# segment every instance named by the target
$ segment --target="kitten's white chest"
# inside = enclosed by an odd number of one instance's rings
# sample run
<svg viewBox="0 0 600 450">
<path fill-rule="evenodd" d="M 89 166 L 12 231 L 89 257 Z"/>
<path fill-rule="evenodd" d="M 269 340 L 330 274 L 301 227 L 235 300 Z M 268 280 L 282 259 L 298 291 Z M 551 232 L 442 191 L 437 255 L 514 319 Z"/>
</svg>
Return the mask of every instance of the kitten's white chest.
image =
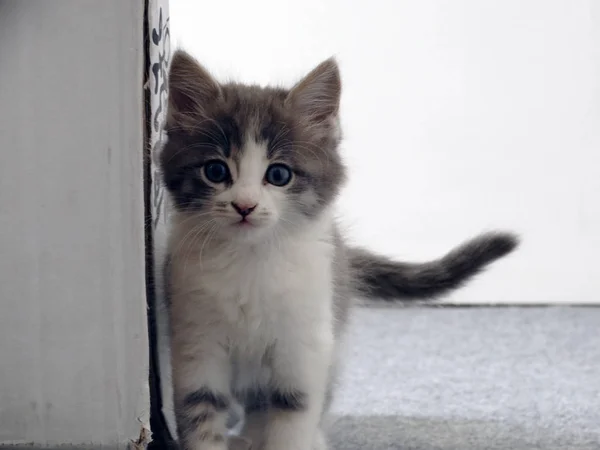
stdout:
<svg viewBox="0 0 600 450">
<path fill-rule="evenodd" d="M 282 243 L 277 241 L 263 245 L 243 247 L 235 251 L 216 255 L 212 265 L 215 270 L 208 270 L 202 277 L 204 288 L 219 303 L 231 326 L 231 331 L 241 346 L 255 344 L 258 338 L 266 344 L 280 333 L 286 332 L 285 327 L 297 326 L 306 322 L 310 316 L 323 316 L 322 320 L 329 320 L 330 299 L 332 294 L 332 246 L 327 237 L 307 233 L 296 240 Z"/>
</svg>

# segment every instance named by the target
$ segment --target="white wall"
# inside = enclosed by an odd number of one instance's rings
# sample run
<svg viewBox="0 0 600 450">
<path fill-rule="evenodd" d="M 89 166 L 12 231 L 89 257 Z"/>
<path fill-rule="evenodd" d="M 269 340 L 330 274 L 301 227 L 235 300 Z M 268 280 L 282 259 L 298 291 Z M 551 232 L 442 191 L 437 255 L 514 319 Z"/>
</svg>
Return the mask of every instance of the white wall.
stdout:
<svg viewBox="0 0 600 450">
<path fill-rule="evenodd" d="M 74 448 L 124 449 L 149 426 L 148 351 L 147 312 L 144 271 L 143 136 L 143 30 L 144 10 L 142 2 L 64 0 L 49 2 L 0 1 L 0 446 L 23 445 L 30 449 L 70 445 Z"/>
<path fill-rule="evenodd" d="M 340 61 L 344 79 L 343 116 L 346 138 L 343 149 L 352 177 L 340 205 L 351 236 L 374 248 L 400 258 L 430 259 L 478 231 L 493 228 L 516 229 L 525 239 L 519 254 L 496 265 L 489 273 L 451 298 L 457 302 L 598 302 L 600 289 L 600 95 L 600 4 L 593 0 L 483 0 L 425 1 L 374 0 L 352 3 L 340 0 L 233 0 L 222 2 L 171 1 L 173 44 L 185 46 L 218 75 L 244 81 L 291 83 L 323 58 L 335 53 Z"/>
</svg>

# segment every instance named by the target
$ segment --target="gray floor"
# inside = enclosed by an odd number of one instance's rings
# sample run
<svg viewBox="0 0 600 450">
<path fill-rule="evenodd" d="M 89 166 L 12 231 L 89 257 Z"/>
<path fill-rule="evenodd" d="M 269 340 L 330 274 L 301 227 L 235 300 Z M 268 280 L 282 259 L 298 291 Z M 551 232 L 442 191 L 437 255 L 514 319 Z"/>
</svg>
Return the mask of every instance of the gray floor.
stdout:
<svg viewBox="0 0 600 450">
<path fill-rule="evenodd" d="M 348 358 L 334 407 L 330 434 L 332 445 L 336 450 L 472 450 L 501 449 L 524 450 L 535 449 L 600 450 L 600 308 L 502 308 L 357 309 L 346 341 Z"/>
</svg>

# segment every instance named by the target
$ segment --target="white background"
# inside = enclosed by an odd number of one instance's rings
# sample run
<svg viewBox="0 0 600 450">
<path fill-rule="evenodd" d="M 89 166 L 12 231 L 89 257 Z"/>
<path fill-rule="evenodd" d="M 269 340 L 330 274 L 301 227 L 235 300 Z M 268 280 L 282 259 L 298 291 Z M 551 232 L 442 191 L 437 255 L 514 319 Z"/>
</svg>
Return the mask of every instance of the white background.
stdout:
<svg viewBox="0 0 600 450">
<path fill-rule="evenodd" d="M 352 176 L 340 202 L 341 215 L 352 239 L 395 257 L 418 260 L 436 257 L 457 243 L 483 230 L 499 228 L 514 229 L 523 236 L 523 245 L 516 255 L 496 264 L 488 273 L 451 297 L 451 301 L 475 303 L 600 303 L 600 3 L 593 0 L 412 0 L 374 0 L 355 2 L 336 0 L 236 0 L 213 2 L 170 0 L 173 47 L 182 46 L 199 58 L 218 78 L 250 82 L 291 84 L 323 59 L 336 54 L 341 66 L 344 84 L 342 118 L 346 138 L 342 149 Z"/>
</svg>

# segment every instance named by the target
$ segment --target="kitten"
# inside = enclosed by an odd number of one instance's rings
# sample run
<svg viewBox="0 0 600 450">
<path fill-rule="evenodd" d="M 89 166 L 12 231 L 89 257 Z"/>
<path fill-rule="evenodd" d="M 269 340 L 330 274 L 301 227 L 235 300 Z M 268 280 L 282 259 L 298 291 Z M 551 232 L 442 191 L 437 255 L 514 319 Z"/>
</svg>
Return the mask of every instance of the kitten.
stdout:
<svg viewBox="0 0 600 450">
<path fill-rule="evenodd" d="M 436 261 L 421 264 L 399 263 L 345 243 L 334 220 L 332 206 L 347 174 L 337 149 L 341 138 L 338 118 L 341 84 L 338 68 L 333 58 L 322 63 L 291 89 L 217 83 L 199 63 L 181 50 L 173 55 L 169 78 L 169 102 L 166 127 L 167 140 L 161 155 L 162 174 L 174 206 L 168 250 L 167 285 L 171 336 L 174 403 L 179 438 L 182 450 L 225 450 L 227 446 L 226 424 L 228 408 L 236 401 L 244 406 L 246 415 L 241 437 L 250 441 L 254 450 L 325 450 L 327 446 L 320 421 L 329 404 L 337 365 L 338 345 L 352 299 L 358 296 L 388 300 L 432 298 L 459 287 L 488 264 L 514 250 L 518 241 L 512 234 L 488 234 L 475 238 Z"/>
</svg>

